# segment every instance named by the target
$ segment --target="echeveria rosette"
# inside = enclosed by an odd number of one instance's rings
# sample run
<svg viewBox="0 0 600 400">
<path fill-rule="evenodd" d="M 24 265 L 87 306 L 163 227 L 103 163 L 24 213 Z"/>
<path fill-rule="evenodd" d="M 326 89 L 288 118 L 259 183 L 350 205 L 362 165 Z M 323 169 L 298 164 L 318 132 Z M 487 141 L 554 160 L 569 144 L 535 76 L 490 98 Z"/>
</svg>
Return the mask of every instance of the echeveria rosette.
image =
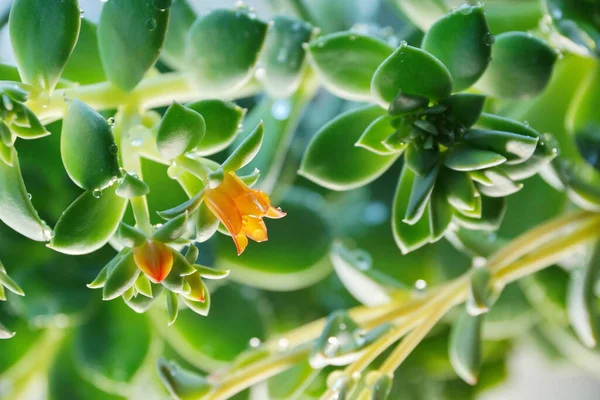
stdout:
<svg viewBox="0 0 600 400">
<path fill-rule="evenodd" d="M 325 126 L 315 137 L 309 146 L 300 170 L 301 174 L 325 187 L 335 190 L 346 190 L 361 186 L 380 176 L 398 156 L 403 155 L 404 163 L 393 206 L 392 224 L 394 236 L 399 247 L 405 253 L 440 239 L 454 225 L 480 230 L 498 229 L 506 207 L 505 197 L 521 189 L 520 181 L 535 174 L 556 155 L 556 150 L 548 140 L 541 140 L 539 133 L 525 124 L 482 112 L 486 97 L 480 94 L 456 93 L 469 88 L 483 76 L 489 64 L 493 41 L 481 5 L 462 7 L 439 19 L 425 35 L 422 48 L 413 47 L 404 42 L 378 66 L 372 77 L 371 96 L 386 111 L 371 106 L 347 112 Z M 328 148 L 340 155 L 330 162 L 323 157 Z M 455 39 L 452 46 L 446 41 L 449 34 Z"/>
<path fill-rule="evenodd" d="M 20 296 L 24 296 L 24 292 L 14 280 L 8 276 L 7 272 L 1 261 L 0 263 L 0 301 L 7 301 L 6 290 Z M 0 320 L 0 339 L 8 339 L 12 338 L 15 334 L 15 332 L 11 331 L 4 326 Z"/>
</svg>

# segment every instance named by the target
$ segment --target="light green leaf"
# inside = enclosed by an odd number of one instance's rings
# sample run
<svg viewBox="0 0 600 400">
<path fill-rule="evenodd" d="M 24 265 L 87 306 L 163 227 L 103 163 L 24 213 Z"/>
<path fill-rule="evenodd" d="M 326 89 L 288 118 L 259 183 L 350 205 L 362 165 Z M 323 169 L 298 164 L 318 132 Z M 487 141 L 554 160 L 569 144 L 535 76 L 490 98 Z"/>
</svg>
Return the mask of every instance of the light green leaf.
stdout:
<svg viewBox="0 0 600 400">
<path fill-rule="evenodd" d="M 294 18 L 283 16 L 275 16 L 267 32 L 267 36 L 259 60 L 260 68 L 257 72 L 257 77 L 271 96 L 279 98 L 291 96 L 298 88 L 300 84 L 306 55 L 303 44 L 309 42 L 315 31 L 312 25 Z"/>
<path fill-rule="evenodd" d="M 450 337 L 449 352 L 450 361 L 457 374 L 466 382 L 472 385 L 476 384 L 478 380 L 481 367 L 482 358 L 481 341 L 481 328 L 482 316 L 471 316 L 465 311 L 463 311 L 453 325 Z"/>
<path fill-rule="evenodd" d="M 212 237 L 217 230 L 219 225 L 219 221 L 213 212 L 207 207 L 205 203 L 202 203 L 199 208 L 196 215 L 196 241 L 202 243 L 206 241 Z"/>
<path fill-rule="evenodd" d="M 0 197 L 0 220 L 14 230 L 32 240 L 39 241 L 46 241 L 50 240 L 51 229 L 47 225 L 39 216 L 32 204 L 24 184 L 16 151 L 13 147 L 13 166 L 0 162 Z"/>
<path fill-rule="evenodd" d="M 102 297 L 104 301 L 112 300 L 122 295 L 131 287 L 132 287 L 137 279 L 140 272 L 134 260 L 134 256 L 132 251 L 128 251 L 117 259 L 115 263 L 111 265 L 107 271 L 107 277 L 104 283 Z"/>
<path fill-rule="evenodd" d="M 381 116 L 373 121 L 366 129 L 354 146 L 362 147 L 379 155 L 388 155 L 396 153 L 387 147 L 382 142 L 395 132 L 395 128 L 391 124 L 391 117 L 387 116 Z"/>
<path fill-rule="evenodd" d="M 308 197 L 306 193 L 299 191 L 292 191 L 280 205 L 287 214 L 285 218 L 274 220 L 266 220 L 269 238 L 266 242 L 258 244 L 250 243 L 242 255 L 238 256 L 234 250 L 234 245 L 230 237 L 224 237 L 218 241 L 216 268 L 231 270 L 230 279 L 252 286 L 269 290 L 280 291 L 296 290 L 315 284 L 330 273 L 331 267 L 328 258 L 329 247 L 333 239 L 331 227 L 319 210 L 318 204 L 312 204 L 315 200 Z"/>
<path fill-rule="evenodd" d="M 184 233 L 186 229 L 186 225 L 188 218 L 188 213 L 184 211 L 184 213 L 170 220 L 165 223 L 153 233 L 152 238 L 160 242 L 171 242 L 181 237 Z"/>
<path fill-rule="evenodd" d="M 230 270 L 222 270 L 208 267 L 200 265 L 194 265 L 194 267 L 198 272 L 202 278 L 214 280 L 215 279 L 217 280 L 225 278 L 230 275 Z"/>
<path fill-rule="evenodd" d="M 136 280 L 134 285 L 137 292 L 139 294 L 151 299 L 154 297 L 153 292 L 151 281 L 149 279 L 145 274 L 139 274 L 138 278 Z"/>
<path fill-rule="evenodd" d="M 106 78 L 99 53 L 97 37 L 97 28 L 95 24 L 85 19 L 81 19 L 81 27 L 75 48 L 68 61 L 62 75 L 63 78 L 82 84 L 91 84 L 106 81 Z"/>
<path fill-rule="evenodd" d="M 187 37 L 186 48 L 186 61 L 187 67 L 193 75 L 195 84 L 202 93 L 210 93 L 215 95 L 233 91 L 242 86 L 250 80 L 254 72 L 261 48 L 266 37 L 267 25 L 249 13 L 241 10 L 216 9 L 199 17 L 191 27 Z"/>
<path fill-rule="evenodd" d="M 132 226 L 128 225 L 123 222 L 121 222 L 118 228 L 116 235 L 118 239 L 124 246 L 132 248 L 143 244 L 146 239 L 146 235 L 141 231 Z"/>
<path fill-rule="evenodd" d="M 194 400 L 199 398 L 206 394 L 211 389 L 211 385 L 207 382 L 206 378 L 201 375 L 181 367 L 173 361 L 169 362 L 163 359 L 159 359 L 157 363 L 159 375 L 163 383 L 167 388 L 172 397 L 181 400 Z"/>
<path fill-rule="evenodd" d="M 491 48 L 493 41 L 484 13 L 483 4 L 472 6 L 465 4 L 437 20 L 426 33 L 422 43 L 422 48 L 440 60 L 449 69 L 453 82 L 453 90 L 459 92 L 473 85 L 482 75 L 490 62 Z M 453 38 L 450 43 L 447 38 Z"/>
<path fill-rule="evenodd" d="M 405 254 L 417 249 L 428 243 L 431 237 L 428 216 L 424 218 L 411 226 L 403 221 L 408 207 L 412 189 L 417 174 L 404 165 L 401 173 L 394 200 L 392 211 L 392 232 L 395 240 L 402 253 Z"/>
<path fill-rule="evenodd" d="M 98 113 L 90 107 L 78 100 L 74 100 L 71 104 L 64 119 L 61 134 L 61 155 L 66 171 L 76 184 L 86 190 L 100 190 L 111 184 L 120 173 L 117 156 L 118 149 L 116 145 L 108 122 Z"/>
<path fill-rule="evenodd" d="M 400 8 L 410 20 L 422 30 L 426 32 L 434 23 L 437 20 L 445 15 L 447 11 L 447 7 L 444 0 L 396 0 Z"/>
<path fill-rule="evenodd" d="M 240 125 L 246 113 L 246 109 L 239 107 L 235 103 L 218 100 L 202 100 L 186 106 L 202 115 L 205 121 L 206 129 L 206 133 L 204 137 L 194 150 L 195 153 L 202 156 L 211 155 L 227 148 L 235 139 L 240 129 Z"/>
<path fill-rule="evenodd" d="M 478 191 L 482 194 L 491 197 L 502 197 L 510 195 L 517 192 L 523 187 L 523 183 L 515 183 L 508 175 L 498 168 L 492 168 L 481 171 L 492 183 L 492 185 L 478 185 Z"/>
<path fill-rule="evenodd" d="M 205 134 L 206 128 L 205 122 L 203 116 L 194 110 L 187 108 L 174 101 L 169 107 L 163 117 L 159 126 L 156 139 L 158 150 L 162 158 L 166 160 L 171 160 L 191 150 L 201 141 Z"/>
<path fill-rule="evenodd" d="M 251 162 L 258 153 L 263 141 L 264 133 L 264 125 L 261 120 L 259 123 L 237 147 L 222 164 L 221 167 L 224 171 L 234 171 L 239 169 Z"/>
<path fill-rule="evenodd" d="M 492 59 L 487 70 L 477 84 L 477 88 L 485 93 L 496 97 L 521 99 L 530 98 L 540 93 L 547 85 L 550 79 L 557 56 L 556 52 L 544 42 L 524 32 L 507 32 L 497 36 L 492 49 Z"/>
<path fill-rule="evenodd" d="M 11 7 L 9 22 L 10 36 L 12 46 L 20 75 L 24 82 L 51 92 L 55 87 L 72 52 L 75 47 L 79 33 L 81 21 L 80 11 L 77 0 L 16 0 Z"/>
<path fill-rule="evenodd" d="M 471 147 L 467 145 L 460 144 L 455 146 L 447 152 L 443 162 L 445 166 L 456 171 L 472 171 L 479 170 L 499 165 L 506 161 L 505 157 L 492 151 L 482 150 Z"/>
<path fill-rule="evenodd" d="M 534 137 L 526 136 L 514 133 L 493 130 L 471 129 L 465 133 L 464 138 L 465 142 L 474 147 L 494 152 L 506 157 L 506 164 L 514 164 L 526 161 L 534 154 L 539 139 Z"/>
<path fill-rule="evenodd" d="M 400 92 L 404 94 L 422 96 L 432 100 L 438 100 L 448 97 L 452 90 L 452 79 L 450 73 L 441 61 L 425 51 L 408 45 L 404 41 L 376 70 L 371 83 L 371 92 L 376 101 L 383 107 L 387 108 Z"/>
<path fill-rule="evenodd" d="M 596 347 L 600 330 L 600 318 L 595 290 L 597 280 L 600 275 L 600 247 L 597 243 L 595 252 L 592 258 L 588 263 L 572 273 L 569 285 L 567 301 L 569 320 L 577 335 L 586 346 L 592 348 Z"/>
<path fill-rule="evenodd" d="M 129 173 L 125 173 L 121 181 L 118 185 L 116 189 L 116 194 L 121 197 L 129 199 L 132 198 L 147 195 L 150 191 L 150 190 L 147 184 L 135 176 Z"/>
<path fill-rule="evenodd" d="M 479 267 L 472 270 L 470 280 L 470 285 L 468 295 L 466 302 L 466 309 L 469 315 L 476 316 L 487 312 L 492 305 L 495 295 L 492 291 L 491 284 L 492 276 L 490 270 L 486 267 Z"/>
<path fill-rule="evenodd" d="M 75 255 L 93 252 L 106 244 L 116 231 L 123 217 L 128 201 L 116 195 L 114 187 L 109 187 L 101 192 L 97 198 L 98 193 L 89 191 L 85 192 L 68 207 L 57 222 L 52 239 L 48 246 L 53 249 L 62 253 Z"/>
<path fill-rule="evenodd" d="M 179 310 L 179 305 L 178 296 L 175 292 L 167 291 L 167 302 L 168 322 L 169 327 L 176 321 Z"/>
<path fill-rule="evenodd" d="M 309 61 L 319 75 L 325 87 L 333 93 L 345 99 L 359 101 L 371 101 L 371 81 L 374 73 L 381 63 L 392 53 L 393 49 L 386 43 L 376 38 L 351 32 L 341 32 L 321 37 L 308 45 Z"/>
<path fill-rule="evenodd" d="M 163 49 L 160 55 L 161 59 L 165 61 L 169 66 L 175 69 L 180 70 L 185 67 L 185 48 L 187 35 L 192 25 L 196 19 L 196 15 L 192 7 L 188 4 L 187 0 L 173 0 L 170 9 L 170 14 Z"/>
<path fill-rule="evenodd" d="M 314 136 L 305 153 L 300 169 L 299 174 L 322 186 L 332 190 L 348 190 L 363 186 L 377 178 L 386 171 L 397 158 L 399 154 L 384 156 L 378 155 L 354 145 L 362 134 L 373 121 L 383 115 L 385 111 L 377 106 L 367 106 L 344 113 L 328 123 Z M 336 157 L 331 157 L 332 152 L 336 153 Z"/>
<path fill-rule="evenodd" d="M 499 228 L 506 211 L 507 202 L 505 197 L 496 198 L 490 197 L 480 196 L 481 201 L 480 216 L 467 216 L 465 211 L 455 213 L 455 221 L 461 225 L 469 229 L 480 230 L 496 230 Z"/>
<path fill-rule="evenodd" d="M 147 71 L 154 65 L 157 60 L 165 38 L 169 16 L 169 10 L 158 9 L 152 0 L 141 0 L 133 2 L 126 0 L 111 0 L 104 4 L 100 16 L 98 27 L 98 45 L 103 66 L 109 80 L 124 91 L 130 91 L 141 81 Z"/>
</svg>

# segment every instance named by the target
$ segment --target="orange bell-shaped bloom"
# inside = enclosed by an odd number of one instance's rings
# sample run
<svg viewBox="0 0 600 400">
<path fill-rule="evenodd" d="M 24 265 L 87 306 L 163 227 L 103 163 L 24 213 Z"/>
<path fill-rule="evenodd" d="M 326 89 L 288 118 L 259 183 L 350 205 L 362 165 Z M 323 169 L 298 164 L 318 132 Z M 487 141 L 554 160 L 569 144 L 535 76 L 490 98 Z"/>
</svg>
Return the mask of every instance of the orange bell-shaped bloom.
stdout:
<svg viewBox="0 0 600 400">
<path fill-rule="evenodd" d="M 167 277 L 171 270 L 173 265 L 173 257 L 172 250 L 165 244 L 151 240 L 146 240 L 143 244 L 133 249 L 134 260 L 139 269 L 144 272 L 153 283 L 160 283 Z"/>
<path fill-rule="evenodd" d="M 249 238 L 259 243 L 268 239 L 266 226 L 263 221 L 263 217 L 272 218 L 282 218 L 287 214 L 272 206 L 269 197 L 262 191 L 249 188 L 234 172 L 225 172 L 222 183 L 214 189 L 207 188 L 205 194 L 205 201 L 207 206 L 225 226 L 234 240 L 238 255 L 244 251 L 248 243 Z"/>
</svg>

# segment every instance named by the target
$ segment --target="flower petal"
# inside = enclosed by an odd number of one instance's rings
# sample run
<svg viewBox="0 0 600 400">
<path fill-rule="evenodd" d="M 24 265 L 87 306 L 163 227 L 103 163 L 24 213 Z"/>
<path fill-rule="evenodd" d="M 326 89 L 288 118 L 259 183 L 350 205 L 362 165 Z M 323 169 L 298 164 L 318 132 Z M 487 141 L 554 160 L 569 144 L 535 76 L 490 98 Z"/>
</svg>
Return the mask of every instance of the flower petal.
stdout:
<svg viewBox="0 0 600 400">
<path fill-rule="evenodd" d="M 248 239 L 244 233 L 241 233 L 235 236 L 232 236 L 235 244 L 236 246 L 238 256 L 239 255 L 241 255 L 247 246 L 248 244 Z"/>
<path fill-rule="evenodd" d="M 264 222 L 261 217 L 247 216 L 243 216 L 243 230 L 247 237 L 257 242 L 262 242 L 268 240 L 266 224 Z"/>
<path fill-rule="evenodd" d="M 170 248 L 163 243 L 147 240 L 140 246 L 133 248 L 134 260 L 139 269 L 145 273 L 152 282 L 159 283 L 163 281 L 169 274 L 173 265 L 173 256 Z"/>
<path fill-rule="evenodd" d="M 208 190 L 205 197 L 205 202 L 207 206 L 225 226 L 232 236 L 235 237 L 242 229 L 242 217 L 234 201 L 229 196 L 218 189 Z"/>
</svg>

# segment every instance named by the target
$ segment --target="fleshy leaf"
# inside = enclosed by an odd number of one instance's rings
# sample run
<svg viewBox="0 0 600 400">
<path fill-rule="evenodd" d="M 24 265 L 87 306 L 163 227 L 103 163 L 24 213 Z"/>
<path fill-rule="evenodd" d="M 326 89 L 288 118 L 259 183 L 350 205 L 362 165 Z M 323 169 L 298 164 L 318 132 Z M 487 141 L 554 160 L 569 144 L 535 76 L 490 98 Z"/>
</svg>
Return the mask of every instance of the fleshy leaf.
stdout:
<svg viewBox="0 0 600 400">
<path fill-rule="evenodd" d="M 466 89 L 475 83 L 482 75 L 490 62 L 491 48 L 493 37 L 490 32 L 484 13 L 483 5 L 471 6 L 465 4 L 437 20 L 426 33 L 423 39 L 422 48 L 437 58 L 448 68 L 453 80 L 453 90 L 457 92 Z M 452 38 L 450 43 L 447 38 Z"/>
<path fill-rule="evenodd" d="M 61 156 L 66 170 L 72 180 L 80 187 L 87 190 L 100 190 L 111 184 L 119 173 L 119 168 L 117 156 L 118 149 L 116 145 L 108 122 L 98 113 L 90 107 L 78 100 L 73 100 L 70 105 L 63 122 L 61 137 Z"/>
<path fill-rule="evenodd" d="M 371 92 L 376 101 L 383 107 L 387 108 L 400 92 L 411 95 L 423 96 L 431 100 L 438 100 L 448 97 L 452 90 L 452 79 L 450 73 L 440 60 L 423 50 L 408 45 L 404 42 L 376 69 L 371 84 Z"/>
<path fill-rule="evenodd" d="M 445 166 L 456 171 L 475 171 L 499 165 L 505 162 L 506 158 L 503 156 L 494 152 L 475 148 L 465 145 L 460 144 L 455 146 L 445 154 L 444 163 Z"/>
<path fill-rule="evenodd" d="M 320 76 L 325 87 L 336 95 L 349 100 L 362 101 L 372 101 L 371 90 L 371 82 L 373 75 L 381 63 L 392 53 L 393 49 L 386 43 L 376 38 L 351 32 L 340 32 L 319 38 L 308 45 L 308 53 L 311 64 Z"/>
<path fill-rule="evenodd" d="M 506 164 L 512 164 L 519 163 L 525 161 L 531 157 L 535 151 L 539 139 L 514 133 L 493 130 L 471 129 L 465 133 L 464 138 L 465 142 L 474 147 L 491 151 L 499 154 L 507 158 Z"/>
<path fill-rule="evenodd" d="M 114 186 L 105 189 L 100 193 L 89 191 L 85 192 L 72 203 L 64 212 L 56 224 L 53 237 L 48 246 L 53 249 L 62 253 L 75 255 L 93 252 L 106 244 L 116 231 L 123 217 L 128 201 L 116 195 Z"/>
<path fill-rule="evenodd" d="M 147 239 L 145 234 L 139 230 L 134 227 L 121 222 L 117 231 L 116 236 L 121 243 L 125 246 L 130 248 L 139 246 Z"/>
<path fill-rule="evenodd" d="M 480 196 L 481 201 L 480 216 L 467 216 L 465 212 L 461 212 L 455 213 L 455 221 L 461 225 L 469 229 L 480 230 L 496 230 L 499 228 L 506 211 L 507 202 L 505 197 L 496 198 Z"/>
<path fill-rule="evenodd" d="M 285 16 L 276 16 L 268 30 L 266 40 L 259 59 L 260 68 L 257 72 L 257 78 L 261 80 L 267 92 L 273 97 L 287 97 L 293 94 L 298 88 L 301 82 L 301 76 L 306 56 L 303 44 L 309 42 L 314 32 L 313 26 L 297 19 Z"/>
<path fill-rule="evenodd" d="M 443 187 L 436 187 L 431 194 L 429 204 L 429 215 L 430 229 L 432 241 L 436 241 L 443 237 L 446 231 L 450 226 L 454 212 L 451 204 L 448 202 L 447 195 Z"/>
<path fill-rule="evenodd" d="M 368 106 L 346 112 L 328 123 L 314 136 L 305 153 L 299 172 L 303 176 L 320 185 L 332 190 L 348 190 L 363 186 L 377 178 L 388 169 L 397 158 L 398 154 L 383 156 L 373 153 L 368 150 L 354 146 L 361 135 L 374 120 L 382 116 L 385 111 L 377 106 Z M 336 157 L 331 157 L 332 152 L 336 153 Z"/>
<path fill-rule="evenodd" d="M 196 19 L 196 15 L 192 7 L 188 4 L 187 0 L 173 0 L 170 9 L 169 19 L 163 49 L 160 55 L 161 59 L 174 69 L 183 69 L 185 65 L 185 54 L 186 38 L 190 28 Z"/>
<path fill-rule="evenodd" d="M 496 97 L 521 99 L 530 98 L 540 93 L 547 85 L 550 79 L 557 56 L 556 52 L 543 41 L 524 32 L 507 32 L 497 36 L 492 49 L 492 59 L 487 70 L 478 82 L 476 86 L 485 93 Z"/>
<path fill-rule="evenodd" d="M 184 233 L 186 228 L 186 224 L 188 217 L 188 213 L 184 211 L 184 213 L 170 220 L 165 223 L 153 233 L 152 238 L 160 242 L 171 242 L 181 237 Z"/>
<path fill-rule="evenodd" d="M 165 38 L 169 16 L 169 9 L 162 10 L 155 6 L 154 1 L 147 1 L 111 0 L 103 5 L 98 27 L 98 45 L 103 66 L 109 80 L 124 91 L 130 91 L 141 81 L 145 74 L 154 64 L 158 58 Z"/>
<path fill-rule="evenodd" d="M 9 25 L 11 43 L 21 78 L 24 82 L 51 92 L 55 87 L 76 44 L 79 33 L 81 21 L 80 11 L 77 0 L 16 0 L 12 5 L 10 12 Z M 48 30 L 51 26 L 52 34 L 48 34 Z"/>
<path fill-rule="evenodd" d="M 469 175 L 461 172 L 446 169 L 444 172 L 444 176 L 443 183 L 446 189 L 448 201 L 453 207 L 459 210 L 473 210 L 476 205 L 475 197 L 477 196 L 477 192 L 474 183 Z"/>
<path fill-rule="evenodd" d="M 127 291 L 136 281 L 140 272 L 134 260 L 134 256 L 132 251 L 129 251 L 118 258 L 118 259 L 107 271 L 107 277 L 103 287 L 103 300 L 107 301 L 117 298 Z"/>
<path fill-rule="evenodd" d="M 122 181 L 118 185 L 116 189 L 116 194 L 119 196 L 127 199 L 146 195 L 150 192 L 148 185 L 140 179 L 133 175 L 126 172 L 123 176 Z"/>
<path fill-rule="evenodd" d="M 498 168 L 489 168 L 480 172 L 493 183 L 490 185 L 478 185 L 478 190 L 480 193 L 489 197 L 502 197 L 510 195 L 517 192 L 523 187 L 523 183 L 515 183 L 508 175 Z"/>
<path fill-rule="evenodd" d="M 403 221 L 407 210 L 412 188 L 416 175 L 412 170 L 404 166 L 401 173 L 394 200 L 392 212 L 392 232 L 395 240 L 402 253 L 405 254 L 417 249 L 428 243 L 430 239 L 430 232 L 428 216 L 423 218 L 415 224 L 411 225 L 407 224 Z"/>
<path fill-rule="evenodd" d="M 264 133 L 264 125 L 261 120 L 259 123 L 237 147 L 223 163 L 222 166 L 223 171 L 234 171 L 239 169 L 251 162 L 254 157 L 256 156 L 262 144 Z"/>
<path fill-rule="evenodd" d="M 482 95 L 467 93 L 458 93 L 460 94 L 455 94 L 444 100 L 440 103 L 449 107 L 450 113 L 461 123 L 466 127 L 470 127 L 475 124 L 482 112 L 486 97 Z"/>
<path fill-rule="evenodd" d="M 195 153 L 202 156 L 214 154 L 228 147 L 235 139 L 240 129 L 240 125 L 247 110 L 236 105 L 235 103 L 212 99 L 210 100 L 203 100 L 187 105 L 187 107 L 199 113 L 204 117 L 206 128 L 206 134 L 202 140 L 194 150 Z"/>
<path fill-rule="evenodd" d="M 212 237 L 217 230 L 219 225 L 219 221 L 213 212 L 207 207 L 205 203 L 202 203 L 199 208 L 196 215 L 196 241 L 201 243 L 206 241 Z"/>
<path fill-rule="evenodd" d="M 267 24 L 245 11 L 237 10 L 216 9 L 205 14 L 196 19 L 189 31 L 186 44 L 186 61 L 187 67 L 193 75 L 195 84 L 204 93 L 215 95 L 236 90 L 251 79 L 267 32 Z"/>
<path fill-rule="evenodd" d="M 176 293 L 169 291 L 167 294 L 167 301 L 168 323 L 169 326 L 173 324 L 177 318 L 179 310 L 179 305 L 178 296 Z"/>
<path fill-rule="evenodd" d="M 182 400 L 193 400 L 202 397 L 211 389 L 211 385 L 207 382 L 206 378 L 194 372 L 189 371 L 181 367 L 173 361 L 168 362 L 163 359 L 158 359 L 158 373 L 172 397 Z"/>
<path fill-rule="evenodd" d="M 380 155 L 388 155 L 396 153 L 383 144 L 383 141 L 396 131 L 391 124 L 391 118 L 388 116 L 381 116 L 373 121 L 366 129 L 355 145 L 366 149 Z"/>
<path fill-rule="evenodd" d="M 408 224 L 413 225 L 419 221 L 423 215 L 424 212 L 433 190 L 439 170 L 439 166 L 434 166 L 425 175 L 416 175 L 414 179 L 406 212 L 404 222 Z"/>
<path fill-rule="evenodd" d="M 481 330 L 482 316 L 472 316 L 463 311 L 454 323 L 450 336 L 449 353 L 450 360 L 453 367 L 457 374 L 466 382 L 472 385 L 476 384 L 478 380 L 481 367 L 482 358 L 481 339 Z"/>
<path fill-rule="evenodd" d="M 165 113 L 158 128 L 156 140 L 158 150 L 162 158 L 169 160 L 173 159 L 191 150 L 203 139 L 206 129 L 206 125 L 203 116 L 196 111 L 183 106 L 177 102 L 173 102 L 169 107 Z"/>
<path fill-rule="evenodd" d="M 466 303 L 466 308 L 469 315 L 476 316 L 484 313 L 488 311 L 491 305 L 494 296 L 491 289 L 491 278 L 492 278 L 490 270 L 486 267 L 477 267 L 471 273 L 470 286 Z"/>
<path fill-rule="evenodd" d="M 97 38 L 97 29 L 96 25 L 86 19 L 82 18 L 77 44 L 67 63 L 62 76 L 64 78 L 82 84 L 91 84 L 106 81 L 106 78 L 100 57 Z"/>
</svg>

